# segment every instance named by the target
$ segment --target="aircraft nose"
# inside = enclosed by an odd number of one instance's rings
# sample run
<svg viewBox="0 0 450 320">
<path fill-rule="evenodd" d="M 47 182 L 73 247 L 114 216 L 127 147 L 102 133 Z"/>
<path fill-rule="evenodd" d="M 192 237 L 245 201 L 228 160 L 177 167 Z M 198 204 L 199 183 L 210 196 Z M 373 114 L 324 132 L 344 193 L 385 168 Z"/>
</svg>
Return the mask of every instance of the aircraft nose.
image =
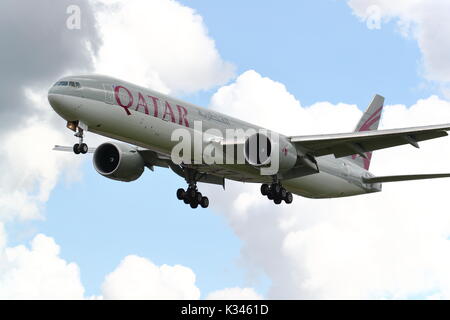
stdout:
<svg viewBox="0 0 450 320">
<path fill-rule="evenodd" d="M 55 112 L 65 119 L 72 119 L 74 116 L 74 110 L 69 102 L 63 94 L 57 93 L 50 89 L 48 93 L 48 99 L 49 103 Z"/>
<path fill-rule="evenodd" d="M 61 109 L 62 106 L 61 99 L 58 95 L 51 91 L 53 90 L 51 88 L 48 93 L 48 100 L 50 104 L 55 111 Z"/>
</svg>

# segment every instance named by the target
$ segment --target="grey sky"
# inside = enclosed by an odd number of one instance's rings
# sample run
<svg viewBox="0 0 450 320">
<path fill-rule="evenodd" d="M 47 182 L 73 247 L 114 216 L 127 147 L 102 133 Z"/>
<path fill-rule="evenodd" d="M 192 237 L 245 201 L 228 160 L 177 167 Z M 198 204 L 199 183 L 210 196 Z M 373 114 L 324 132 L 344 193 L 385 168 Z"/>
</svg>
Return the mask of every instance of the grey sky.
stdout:
<svg viewBox="0 0 450 320">
<path fill-rule="evenodd" d="M 45 0 L 33 1 L 1 0 L 0 5 L 0 38 L 2 43 L 0 53 L 0 68 L 2 75 L 0 82 L 0 95 L 6 103 L 0 106 L 0 115 L 2 122 L 1 134 L 17 125 L 32 114 L 35 110 L 26 99 L 23 89 L 29 87 L 40 89 L 45 89 L 62 75 L 70 70 L 92 70 L 92 56 L 85 43 L 90 43 L 95 53 L 100 45 L 100 39 L 95 25 L 95 21 L 91 4 L 85 0 L 78 1 L 70 0 Z M 78 5 L 81 11 L 81 28 L 77 30 L 69 30 L 66 26 L 66 21 L 69 16 L 66 12 L 69 5 Z"/>
</svg>

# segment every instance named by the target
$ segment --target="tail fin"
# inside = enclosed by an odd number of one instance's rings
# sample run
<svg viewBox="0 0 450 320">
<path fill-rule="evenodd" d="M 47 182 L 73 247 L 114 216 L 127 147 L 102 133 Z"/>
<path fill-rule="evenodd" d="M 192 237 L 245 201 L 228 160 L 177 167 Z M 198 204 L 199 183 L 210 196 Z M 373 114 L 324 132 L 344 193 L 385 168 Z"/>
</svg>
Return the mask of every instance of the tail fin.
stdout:
<svg viewBox="0 0 450 320">
<path fill-rule="evenodd" d="M 356 132 L 365 131 L 377 130 L 380 120 L 383 109 L 384 103 L 384 97 L 376 94 L 371 103 L 366 110 L 357 125 L 354 131 Z M 365 153 L 366 157 L 365 159 L 359 155 L 353 155 L 347 158 L 359 166 L 367 170 L 369 169 L 370 164 L 372 157 L 372 152 Z"/>
</svg>

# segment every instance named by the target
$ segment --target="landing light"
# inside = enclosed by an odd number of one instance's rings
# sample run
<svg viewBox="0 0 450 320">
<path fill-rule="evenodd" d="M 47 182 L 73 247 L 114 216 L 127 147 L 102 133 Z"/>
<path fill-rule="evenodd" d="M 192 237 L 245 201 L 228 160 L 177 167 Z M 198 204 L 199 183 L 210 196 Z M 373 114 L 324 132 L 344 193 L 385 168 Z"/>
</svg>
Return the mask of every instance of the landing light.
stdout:
<svg viewBox="0 0 450 320">
<path fill-rule="evenodd" d="M 75 132 L 78 126 L 78 121 L 68 121 L 67 124 L 67 128 L 68 128 L 73 131 Z"/>
</svg>

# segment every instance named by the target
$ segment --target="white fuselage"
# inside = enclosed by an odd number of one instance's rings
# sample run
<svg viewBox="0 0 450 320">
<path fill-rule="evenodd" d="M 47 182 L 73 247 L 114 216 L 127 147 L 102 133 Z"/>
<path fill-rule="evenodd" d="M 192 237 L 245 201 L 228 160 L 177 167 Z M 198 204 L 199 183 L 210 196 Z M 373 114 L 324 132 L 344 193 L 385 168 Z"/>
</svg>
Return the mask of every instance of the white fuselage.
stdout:
<svg viewBox="0 0 450 320">
<path fill-rule="evenodd" d="M 177 142 L 171 140 L 172 132 L 178 128 L 182 128 L 193 131 L 192 122 L 197 121 L 202 121 L 202 131 L 215 128 L 222 132 L 228 128 L 261 129 L 258 127 L 240 120 L 206 109 L 179 100 L 120 80 L 102 76 L 79 76 L 66 78 L 78 81 L 82 84 L 81 88 L 59 87 L 53 87 L 49 92 L 49 101 L 56 112 L 67 121 L 80 121 L 87 127 L 88 131 L 154 151 L 170 157 L 172 149 Z M 344 158 L 337 159 L 332 156 L 316 157 L 319 172 L 301 177 L 288 179 L 282 181 L 285 188 L 295 194 L 312 198 L 328 198 L 350 196 L 381 191 L 381 184 L 365 185 L 361 178 L 371 176 L 369 172 Z M 258 170 L 249 164 L 241 165 L 230 165 L 201 165 L 201 170 L 228 179 L 245 182 L 271 182 L 271 177 L 260 175 Z"/>
</svg>

